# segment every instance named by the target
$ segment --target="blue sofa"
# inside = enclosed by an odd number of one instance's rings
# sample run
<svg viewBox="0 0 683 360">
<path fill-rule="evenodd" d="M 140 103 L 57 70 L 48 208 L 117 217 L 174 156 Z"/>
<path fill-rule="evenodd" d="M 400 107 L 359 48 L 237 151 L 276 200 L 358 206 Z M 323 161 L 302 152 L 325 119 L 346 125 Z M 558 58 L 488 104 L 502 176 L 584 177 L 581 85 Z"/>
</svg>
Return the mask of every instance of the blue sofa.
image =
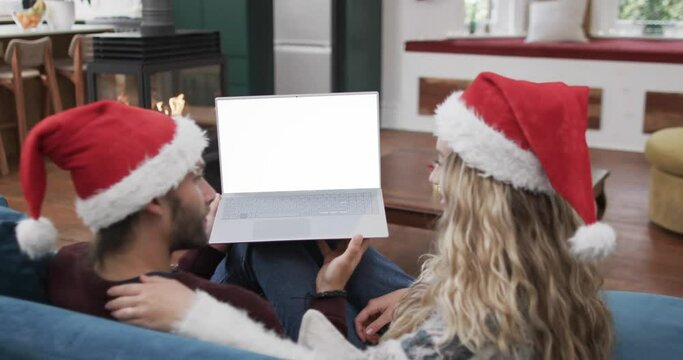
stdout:
<svg viewBox="0 0 683 360">
<path fill-rule="evenodd" d="M 3 206 L 0 196 L 0 359 L 90 359 L 94 358 L 139 359 L 151 358 L 178 359 L 198 358 L 205 359 L 260 359 L 266 357 L 226 347 L 101 319 L 45 305 L 44 282 L 47 259 L 33 262 L 19 252 L 14 235 L 15 224 L 23 215 Z M 613 359 L 683 359 L 683 299 L 658 295 L 606 290 L 605 297 L 613 315 L 616 332 L 616 340 Z"/>
<path fill-rule="evenodd" d="M 0 359 L 218 359 L 271 359 L 269 357 L 171 334 L 154 331 L 69 311 L 45 304 L 46 300 L 44 283 L 49 257 L 34 262 L 20 252 L 16 243 L 15 232 L 16 222 L 25 216 L 9 208 L 5 199 L 0 195 Z"/>
</svg>

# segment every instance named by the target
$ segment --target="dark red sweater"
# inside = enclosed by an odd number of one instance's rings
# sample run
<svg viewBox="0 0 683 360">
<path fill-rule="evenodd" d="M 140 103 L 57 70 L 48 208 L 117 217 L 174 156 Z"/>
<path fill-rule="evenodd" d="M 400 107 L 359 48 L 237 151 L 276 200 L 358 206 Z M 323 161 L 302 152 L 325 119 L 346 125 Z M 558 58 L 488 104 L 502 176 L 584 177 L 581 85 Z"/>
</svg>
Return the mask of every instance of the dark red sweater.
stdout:
<svg viewBox="0 0 683 360">
<path fill-rule="evenodd" d="M 63 247 L 51 261 L 48 276 L 47 293 L 49 302 L 56 306 L 108 319 L 113 319 L 104 306 L 111 299 L 106 292 L 110 287 L 124 283 L 139 282 L 138 278 L 114 282 L 102 279 L 95 273 L 89 243 L 77 243 Z M 283 327 L 270 303 L 255 293 L 237 286 L 217 284 L 193 274 L 197 273 L 206 276 L 211 274 L 212 270 L 222 258 L 223 254 L 207 246 L 198 251 L 189 252 L 180 262 L 181 269 L 175 272 L 155 274 L 175 279 L 192 289 L 201 289 L 221 301 L 245 310 L 251 318 L 280 334 L 284 334 Z M 318 310 L 326 316 L 342 334 L 346 336 L 345 310 L 346 302 L 340 297 L 329 299 L 312 299 L 311 308 Z"/>
</svg>

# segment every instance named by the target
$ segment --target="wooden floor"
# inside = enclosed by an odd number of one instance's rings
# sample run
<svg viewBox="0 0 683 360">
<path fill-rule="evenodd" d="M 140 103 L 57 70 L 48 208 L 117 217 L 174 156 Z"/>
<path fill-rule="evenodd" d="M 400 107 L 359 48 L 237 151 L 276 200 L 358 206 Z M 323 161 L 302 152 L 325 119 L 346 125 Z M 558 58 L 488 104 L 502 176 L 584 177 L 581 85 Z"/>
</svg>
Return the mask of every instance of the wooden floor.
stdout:
<svg viewBox="0 0 683 360">
<path fill-rule="evenodd" d="M 683 297 L 683 235 L 674 234 L 650 223 L 647 216 L 649 177 L 649 165 L 642 154 L 616 151 L 591 150 L 592 164 L 610 170 L 611 174 L 606 183 L 606 191 L 608 203 L 604 221 L 612 225 L 618 233 L 618 248 L 604 265 L 606 280 L 605 288 L 647 292 Z M 81 224 L 74 211 L 74 191 L 68 174 L 52 165 L 48 165 L 48 190 L 42 213 L 53 220 L 60 233 L 59 246 L 76 241 L 89 241 L 92 237 L 89 231 Z M 415 275 L 419 270 L 418 257 L 430 249 L 433 231 L 390 225 L 390 238 L 374 240 L 375 246 L 409 272 Z M 426 134 L 415 135 L 410 143 L 393 141 L 393 131 L 384 131 L 382 149 L 383 155 L 405 148 L 431 148 L 434 144 L 433 136 Z M 26 207 L 18 180 L 15 162 L 12 174 L 0 179 L 0 193 L 6 197 L 13 208 L 24 211 Z"/>
</svg>

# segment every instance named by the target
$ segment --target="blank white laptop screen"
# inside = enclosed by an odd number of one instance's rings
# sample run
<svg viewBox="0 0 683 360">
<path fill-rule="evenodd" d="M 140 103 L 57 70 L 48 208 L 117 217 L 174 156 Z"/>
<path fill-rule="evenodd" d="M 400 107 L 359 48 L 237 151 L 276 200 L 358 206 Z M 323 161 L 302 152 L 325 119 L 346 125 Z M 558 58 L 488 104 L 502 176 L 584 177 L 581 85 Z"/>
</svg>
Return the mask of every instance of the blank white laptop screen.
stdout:
<svg viewBox="0 0 683 360">
<path fill-rule="evenodd" d="M 279 97 L 220 98 L 216 100 L 219 135 L 222 193 L 237 193 L 380 188 L 378 101 L 377 93 L 353 93 L 347 94 L 285 96 Z"/>
</svg>

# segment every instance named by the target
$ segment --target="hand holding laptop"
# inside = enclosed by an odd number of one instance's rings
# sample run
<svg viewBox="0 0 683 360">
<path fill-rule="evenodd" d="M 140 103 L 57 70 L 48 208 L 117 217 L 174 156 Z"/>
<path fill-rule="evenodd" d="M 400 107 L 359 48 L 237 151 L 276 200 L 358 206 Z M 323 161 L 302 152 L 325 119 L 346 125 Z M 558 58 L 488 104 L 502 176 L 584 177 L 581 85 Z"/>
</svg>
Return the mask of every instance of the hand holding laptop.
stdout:
<svg viewBox="0 0 683 360">
<path fill-rule="evenodd" d="M 318 273 L 316 280 L 316 290 L 318 293 L 328 291 L 343 290 L 346 284 L 353 273 L 361 258 L 369 246 L 369 239 L 364 239 L 362 235 L 355 235 L 351 240 L 345 241 L 339 241 L 336 248 L 332 250 L 325 240 L 318 240 L 317 244 L 323 256 L 323 264 Z"/>
</svg>

